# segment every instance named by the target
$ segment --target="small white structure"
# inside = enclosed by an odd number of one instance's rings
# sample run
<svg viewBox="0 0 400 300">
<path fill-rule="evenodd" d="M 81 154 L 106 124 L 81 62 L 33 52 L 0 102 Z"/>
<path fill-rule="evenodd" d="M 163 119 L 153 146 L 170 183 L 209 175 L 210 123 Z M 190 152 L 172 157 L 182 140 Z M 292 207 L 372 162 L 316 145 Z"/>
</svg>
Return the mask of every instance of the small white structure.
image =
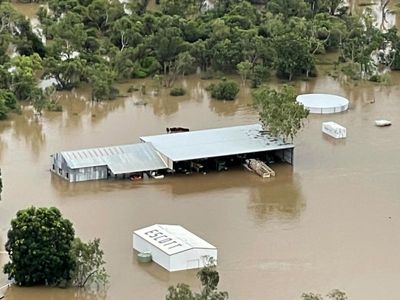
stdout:
<svg viewBox="0 0 400 300">
<path fill-rule="evenodd" d="M 328 94 L 305 94 L 297 96 L 296 101 L 304 105 L 304 107 L 308 109 L 310 113 L 319 114 L 324 114 L 339 113 L 348 110 L 349 101 L 345 98 L 340 96 Z"/>
<path fill-rule="evenodd" d="M 375 120 L 375 125 L 379 127 L 391 126 L 389 125 L 391 125 L 391 121 L 387 120 Z"/>
<path fill-rule="evenodd" d="M 334 122 L 323 122 L 322 125 L 322 132 L 331 136 L 337 139 L 342 138 L 346 138 L 346 128 Z"/>
<path fill-rule="evenodd" d="M 146 252 L 152 254 L 152 260 L 170 272 L 204 267 L 209 258 L 213 258 L 216 264 L 217 258 L 217 248 L 187 230 L 181 226 L 177 225 L 166 225 L 156 224 L 151 226 L 134 231 L 133 238 L 133 248 L 139 252 Z"/>
</svg>

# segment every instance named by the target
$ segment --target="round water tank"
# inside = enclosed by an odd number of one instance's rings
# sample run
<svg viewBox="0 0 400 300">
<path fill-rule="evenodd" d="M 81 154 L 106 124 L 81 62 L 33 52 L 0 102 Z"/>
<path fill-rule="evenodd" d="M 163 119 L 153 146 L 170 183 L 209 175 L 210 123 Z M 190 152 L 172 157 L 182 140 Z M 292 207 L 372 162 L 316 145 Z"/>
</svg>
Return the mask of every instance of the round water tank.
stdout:
<svg viewBox="0 0 400 300">
<path fill-rule="evenodd" d="M 141 252 L 143 253 L 138 253 L 137 256 L 139 262 L 143 263 L 147 263 L 152 261 L 152 257 L 151 253 L 147 252 Z"/>
<path fill-rule="evenodd" d="M 345 98 L 340 96 L 328 94 L 305 94 L 297 96 L 296 100 L 300 103 L 312 113 L 317 114 L 326 114 L 337 113 L 345 111 L 348 109 L 349 101 Z"/>
</svg>

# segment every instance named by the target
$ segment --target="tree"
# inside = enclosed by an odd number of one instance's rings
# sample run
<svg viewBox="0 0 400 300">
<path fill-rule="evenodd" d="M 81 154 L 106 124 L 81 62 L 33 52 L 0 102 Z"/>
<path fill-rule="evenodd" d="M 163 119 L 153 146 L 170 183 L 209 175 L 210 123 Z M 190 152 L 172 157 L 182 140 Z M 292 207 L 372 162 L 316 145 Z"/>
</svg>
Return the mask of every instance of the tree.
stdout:
<svg viewBox="0 0 400 300">
<path fill-rule="evenodd" d="M 220 279 L 218 271 L 216 270 L 216 266 L 214 261 L 211 257 L 206 265 L 197 273 L 197 277 L 201 280 L 202 286 L 201 294 L 197 295 L 197 299 L 202 300 L 221 300 L 228 299 L 228 292 L 221 292 L 217 289 Z"/>
<path fill-rule="evenodd" d="M 73 57 L 75 53 L 81 51 L 82 48 L 87 38 L 87 34 L 84 27 L 82 23 L 83 16 L 73 12 L 68 11 L 65 16 L 61 18 L 56 22 L 53 23 L 48 29 L 49 34 L 54 37 L 54 41 L 49 47 L 49 54 L 54 57 L 58 59 L 69 59 Z"/>
<path fill-rule="evenodd" d="M 328 299 L 335 300 L 346 300 L 348 299 L 346 294 L 343 292 L 337 289 L 335 289 L 333 290 L 327 294 Z M 325 299 L 319 294 L 309 293 L 303 293 L 301 297 L 302 299 L 303 300 L 321 300 Z"/>
<path fill-rule="evenodd" d="M 42 89 L 37 87 L 34 87 L 31 91 L 31 97 L 30 99 L 35 112 L 37 115 L 41 116 L 42 114 L 43 109 L 46 108 L 47 104 L 48 104 L 48 100 Z"/>
<path fill-rule="evenodd" d="M 202 287 L 200 293 L 193 293 L 188 285 L 180 283 L 176 287 L 172 286 L 168 288 L 168 293 L 165 300 L 227 300 L 229 297 L 227 292 L 218 291 L 219 275 L 218 270 L 217 272 L 215 262 L 212 258 L 208 258 L 208 260 L 205 265 L 197 274 L 197 276 L 200 280 Z"/>
<path fill-rule="evenodd" d="M 296 101 L 296 95 L 293 87 L 285 85 L 280 91 L 266 87 L 259 88 L 253 92 L 253 100 L 256 107 L 259 111 L 261 121 L 266 129 L 273 135 L 280 136 L 285 140 L 289 138 L 292 140 L 303 125 L 303 120 L 307 118 L 309 111 L 301 104 Z"/>
<path fill-rule="evenodd" d="M 211 84 L 208 88 L 211 92 L 211 96 L 219 100 L 234 100 L 240 89 L 237 83 L 231 80 L 223 80 L 217 84 Z"/>
<path fill-rule="evenodd" d="M 333 290 L 327 294 L 328 298 L 332 300 L 347 300 L 348 298 L 346 294 L 338 289 L 335 289 Z"/>
<path fill-rule="evenodd" d="M 31 92 L 35 89 L 37 82 L 35 75 L 35 71 L 40 70 L 41 66 L 41 59 L 37 53 L 30 56 L 17 56 L 11 60 L 11 65 L 13 70 L 11 77 L 12 78 L 11 89 L 14 93 L 18 100 L 26 100 L 30 101 L 35 94 Z"/>
<path fill-rule="evenodd" d="M 361 18 L 355 17 L 350 17 L 346 20 L 349 31 L 346 37 L 344 38 L 340 48 L 340 59 L 351 64 L 355 64 L 360 66 L 359 78 L 363 78 L 371 76 L 376 71 L 377 67 L 373 57 L 374 53 L 384 44 L 384 34 L 377 29 L 374 24 L 375 20 L 371 10 L 368 7 Z"/>
<path fill-rule="evenodd" d="M 302 299 L 303 300 L 323 300 L 322 296 L 318 294 L 310 293 L 303 293 L 301 297 Z"/>
<path fill-rule="evenodd" d="M 8 112 L 9 112 L 16 109 L 17 107 L 17 101 L 15 96 L 13 92 L 4 89 L 0 89 L 0 120 L 6 119 L 7 117 Z"/>
<path fill-rule="evenodd" d="M 307 4 L 303 1 L 305 0 L 270 0 L 267 5 L 267 9 L 273 13 L 276 14 L 281 14 L 286 18 L 294 16 L 302 17 L 306 15 L 308 13 L 308 9 Z"/>
<path fill-rule="evenodd" d="M 104 267 L 105 262 L 103 258 L 104 253 L 100 248 L 100 239 L 95 239 L 86 243 L 82 242 L 79 238 L 75 238 L 72 244 L 71 255 L 75 263 L 75 267 L 72 272 L 71 276 L 72 280 L 72 284 L 77 287 L 82 287 L 89 286 L 95 283 L 97 286 L 107 284 L 108 276 Z"/>
<path fill-rule="evenodd" d="M 196 299 L 193 294 L 193 293 L 188 285 L 182 283 L 178 283 L 176 287 L 172 286 L 168 287 L 168 292 L 166 296 L 166 300 L 194 300 Z"/>
<path fill-rule="evenodd" d="M 53 57 L 48 57 L 44 62 L 44 78 L 51 78 L 55 79 L 57 89 L 62 90 L 70 90 L 76 87 L 80 84 L 81 78 L 84 74 L 86 65 L 86 60 L 78 58 L 61 60 L 56 59 Z"/>
<path fill-rule="evenodd" d="M 292 80 L 295 75 L 299 74 L 304 73 L 308 76 L 309 72 L 314 68 L 314 58 L 310 51 L 308 40 L 298 36 L 294 34 L 285 34 L 274 39 L 274 45 L 276 53 L 275 66 L 277 70 L 278 75 Z"/>
<path fill-rule="evenodd" d="M 178 15 L 184 17 L 189 15 L 192 14 L 197 7 L 195 6 L 196 2 L 197 1 L 189 0 L 161 0 L 160 2 L 160 6 L 161 10 L 164 14 L 171 15 Z"/>
<path fill-rule="evenodd" d="M 70 255 L 72 244 L 74 237 L 74 230 L 72 224 L 69 220 L 63 218 L 60 212 L 57 208 L 40 208 L 30 207 L 30 208 L 18 211 L 16 217 L 11 222 L 11 228 L 8 232 L 8 239 L 5 246 L 6 250 L 9 254 L 10 260 L 4 267 L 4 272 L 19 285 L 27 286 L 44 284 L 49 285 L 60 284 L 61 282 L 69 280 L 71 271 L 74 267 L 74 262 Z"/>
<path fill-rule="evenodd" d="M 253 64 L 249 61 L 247 60 L 242 62 L 237 65 L 238 72 L 242 79 L 242 83 L 245 85 L 247 79 L 251 73 L 253 66 Z"/>
<path fill-rule="evenodd" d="M 6 119 L 9 111 L 9 109 L 6 105 L 4 100 L 2 99 L 0 99 L 0 120 L 2 120 Z"/>
<path fill-rule="evenodd" d="M 108 100 L 114 99 L 118 94 L 118 90 L 113 86 L 116 76 L 115 72 L 105 63 L 98 63 L 88 68 L 89 77 L 88 75 L 89 81 L 92 87 L 92 97 L 91 97 L 93 101 Z"/>
<path fill-rule="evenodd" d="M 176 79 L 180 73 L 183 77 L 187 71 L 188 73 L 193 67 L 193 63 L 195 62 L 195 58 L 192 57 L 189 52 L 185 51 L 187 52 L 182 52 L 178 54 L 174 62 L 170 62 L 169 66 L 169 70 L 168 74 L 164 76 L 164 86 L 168 87 L 172 86 Z"/>
</svg>

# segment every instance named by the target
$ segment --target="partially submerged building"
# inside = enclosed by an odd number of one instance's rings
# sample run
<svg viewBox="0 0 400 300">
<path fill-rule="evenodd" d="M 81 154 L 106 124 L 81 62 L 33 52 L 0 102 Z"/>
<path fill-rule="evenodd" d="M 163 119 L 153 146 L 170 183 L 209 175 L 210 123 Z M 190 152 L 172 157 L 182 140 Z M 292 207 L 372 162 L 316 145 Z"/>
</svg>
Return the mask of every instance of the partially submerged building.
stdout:
<svg viewBox="0 0 400 300">
<path fill-rule="evenodd" d="M 135 174 L 149 171 L 167 169 L 167 165 L 158 153 L 149 143 L 140 143 L 136 144 L 107 147 L 68 151 L 57 153 L 52 156 L 53 160 L 52 169 L 54 173 L 71 182 L 105 179 L 112 177 L 115 178 L 123 178 L 129 174 Z"/>
<path fill-rule="evenodd" d="M 262 128 L 260 124 L 247 125 L 194 131 L 141 137 L 142 143 L 118 146 L 59 152 L 52 156 L 52 172 L 71 182 L 111 178 L 125 178 L 148 172 L 168 170 L 170 172 L 180 171 L 189 172 L 194 169 L 200 172 L 211 168 L 219 171 L 226 169 L 228 164 L 239 164 L 248 158 L 257 158 L 269 162 L 280 160 L 293 165 L 293 157 L 294 145 L 285 143 L 280 139 L 272 136 Z"/>
<path fill-rule="evenodd" d="M 134 231 L 133 238 L 133 248 L 140 253 L 146 253 L 151 255 L 152 260 L 170 272 L 204 267 L 208 262 L 211 257 L 216 265 L 217 261 L 217 248 L 207 242 L 179 225 L 166 225 L 156 224 L 151 226 Z"/>
</svg>

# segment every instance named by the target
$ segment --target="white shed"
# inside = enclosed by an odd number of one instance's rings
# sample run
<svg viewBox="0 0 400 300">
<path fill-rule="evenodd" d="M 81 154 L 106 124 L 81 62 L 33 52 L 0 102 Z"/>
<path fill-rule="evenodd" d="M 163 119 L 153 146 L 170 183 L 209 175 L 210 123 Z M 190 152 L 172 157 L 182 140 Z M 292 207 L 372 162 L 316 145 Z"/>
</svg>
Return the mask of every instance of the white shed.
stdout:
<svg viewBox="0 0 400 300">
<path fill-rule="evenodd" d="M 208 257 L 210 257 L 217 261 L 217 248 L 187 230 L 181 226 L 177 225 L 166 225 L 157 224 L 134 231 L 133 238 L 133 248 L 139 252 L 150 252 L 152 256 L 152 260 L 170 272 L 204 267 Z"/>
<path fill-rule="evenodd" d="M 339 138 L 346 138 L 347 132 L 346 133 L 346 128 L 334 122 L 323 122 L 322 125 L 322 132 L 331 136 L 338 139 Z"/>
</svg>

